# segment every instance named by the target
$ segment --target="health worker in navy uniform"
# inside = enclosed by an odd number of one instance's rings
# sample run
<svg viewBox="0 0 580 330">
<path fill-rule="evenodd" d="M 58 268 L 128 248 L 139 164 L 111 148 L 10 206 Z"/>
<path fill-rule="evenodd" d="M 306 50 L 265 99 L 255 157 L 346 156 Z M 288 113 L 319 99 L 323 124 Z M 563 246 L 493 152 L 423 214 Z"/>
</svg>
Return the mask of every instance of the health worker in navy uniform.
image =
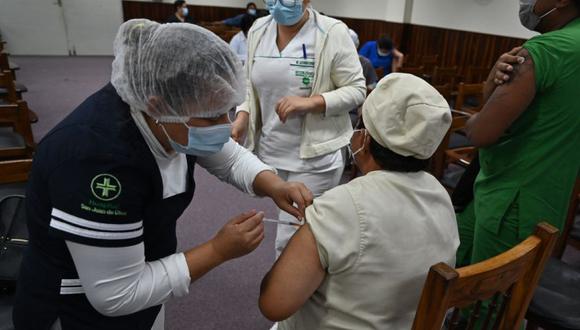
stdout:
<svg viewBox="0 0 580 330">
<path fill-rule="evenodd" d="M 220 264 L 252 252 L 264 238 L 263 214 L 251 210 L 232 219 L 209 241 L 183 253 L 176 253 L 176 222 L 193 198 L 195 186 L 193 172 L 196 163 L 219 178 L 250 194 L 271 197 L 279 207 L 299 217 L 304 215 L 304 207 L 312 203 L 312 195 L 303 184 L 283 182 L 275 171 L 230 139 L 231 127 L 227 112 L 243 102 L 246 90 L 242 64 L 226 43 L 210 32 L 195 25 L 178 23 L 162 25 L 146 20 L 131 20 L 121 26 L 114 44 L 115 55 L 111 83 L 92 95 L 49 133 L 38 146 L 28 187 L 26 207 L 30 232 L 30 244 L 21 269 L 14 314 L 16 329 L 124 329 L 163 329 L 163 304 L 170 299 L 188 294 L 189 285 Z"/>
</svg>

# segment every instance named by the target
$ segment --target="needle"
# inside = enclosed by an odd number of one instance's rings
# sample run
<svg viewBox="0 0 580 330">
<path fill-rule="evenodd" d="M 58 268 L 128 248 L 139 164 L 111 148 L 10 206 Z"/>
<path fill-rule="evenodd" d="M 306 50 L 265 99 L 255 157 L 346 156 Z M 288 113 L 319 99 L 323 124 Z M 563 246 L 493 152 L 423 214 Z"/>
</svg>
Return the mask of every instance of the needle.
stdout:
<svg viewBox="0 0 580 330">
<path fill-rule="evenodd" d="M 302 226 L 302 223 L 298 223 L 286 221 L 279 220 L 273 219 L 264 218 L 263 221 L 266 222 L 274 223 L 279 224 L 291 226 L 295 226 L 299 227 Z"/>
</svg>

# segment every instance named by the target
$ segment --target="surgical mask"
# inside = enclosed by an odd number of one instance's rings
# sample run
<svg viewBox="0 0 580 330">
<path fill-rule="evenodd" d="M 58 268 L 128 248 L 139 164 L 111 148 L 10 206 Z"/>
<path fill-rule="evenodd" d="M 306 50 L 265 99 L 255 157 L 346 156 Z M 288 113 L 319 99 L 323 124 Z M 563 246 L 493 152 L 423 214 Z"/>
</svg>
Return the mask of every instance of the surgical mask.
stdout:
<svg viewBox="0 0 580 330">
<path fill-rule="evenodd" d="M 189 13 L 189 9 L 187 7 L 183 7 L 185 8 L 182 8 L 182 15 L 185 17 L 187 17 Z"/>
<path fill-rule="evenodd" d="M 554 8 L 546 13 L 540 16 L 534 13 L 534 10 L 537 0 L 520 0 L 520 9 L 519 14 L 520 20 L 522 25 L 528 29 L 534 31 L 536 31 L 537 26 L 540 24 L 541 20 L 556 10 L 558 8 Z"/>
<path fill-rule="evenodd" d="M 256 16 L 257 14 L 257 10 L 255 9 L 248 9 L 248 14 L 252 16 Z"/>
<path fill-rule="evenodd" d="M 275 5 L 269 7 L 269 11 L 272 16 L 277 23 L 284 26 L 291 26 L 297 24 L 303 16 L 303 5 L 302 1 L 298 2 L 295 6 L 291 7 L 287 7 L 282 4 L 281 0 L 277 0 Z"/>
<path fill-rule="evenodd" d="M 348 143 L 350 144 L 347 146 L 350 156 L 351 159 L 354 164 L 357 165 L 355 156 L 359 153 L 364 149 L 364 140 L 363 143 L 360 148 L 353 152 L 352 147 L 352 143 Z M 353 131 L 353 136 L 354 134 L 354 133 L 359 132 L 365 131 L 365 140 L 366 138 L 366 130 L 364 129 L 358 129 Z"/>
<path fill-rule="evenodd" d="M 188 129 L 188 144 L 185 146 L 178 143 L 171 139 L 164 127 L 161 125 L 173 149 L 177 152 L 194 156 L 205 157 L 210 156 L 222 150 L 223 146 L 229 141 L 231 134 L 232 124 L 225 124 L 206 127 L 190 127 L 184 124 Z"/>
<path fill-rule="evenodd" d="M 390 55 L 391 53 L 390 51 L 386 51 L 386 52 L 383 51 L 379 48 L 377 48 L 377 52 L 379 56 L 383 56 L 384 57 Z"/>
</svg>

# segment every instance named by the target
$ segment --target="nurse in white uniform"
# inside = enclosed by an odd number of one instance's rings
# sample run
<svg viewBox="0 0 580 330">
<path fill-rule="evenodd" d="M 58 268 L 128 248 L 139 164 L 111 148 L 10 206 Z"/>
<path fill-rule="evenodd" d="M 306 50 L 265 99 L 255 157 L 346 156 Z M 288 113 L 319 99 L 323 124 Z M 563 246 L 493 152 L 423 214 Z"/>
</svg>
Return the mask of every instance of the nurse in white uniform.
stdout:
<svg viewBox="0 0 580 330">
<path fill-rule="evenodd" d="M 265 0 L 271 15 L 257 20 L 248 34 L 248 94 L 245 102 L 238 110 L 232 133 L 234 138 L 241 142 L 245 136 L 245 147 L 255 152 L 262 161 L 275 168 L 283 179 L 302 182 L 317 196 L 334 187 L 339 183 L 344 168 L 343 149 L 349 142 L 352 129 L 348 112 L 362 104 L 366 95 L 365 81 L 357 54 L 345 24 L 339 21 L 320 14 L 310 7 L 310 0 Z M 275 251 L 279 255 L 295 231 L 294 227 L 278 225 Z M 290 215 L 281 210 L 280 220 L 293 220 Z"/>
</svg>

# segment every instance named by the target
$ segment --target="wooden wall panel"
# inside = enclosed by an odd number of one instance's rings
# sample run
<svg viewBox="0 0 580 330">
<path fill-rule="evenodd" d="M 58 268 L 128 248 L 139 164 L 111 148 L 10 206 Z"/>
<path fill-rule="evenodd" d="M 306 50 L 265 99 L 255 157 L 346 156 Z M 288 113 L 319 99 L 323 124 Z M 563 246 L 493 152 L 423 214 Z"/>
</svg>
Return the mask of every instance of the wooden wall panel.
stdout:
<svg viewBox="0 0 580 330">
<path fill-rule="evenodd" d="M 404 35 L 404 39 L 402 51 L 416 59 L 423 55 L 439 54 L 439 65 L 444 67 L 459 66 L 461 74 L 465 76 L 470 66 L 491 68 L 500 55 L 526 42 L 522 39 L 498 36 L 462 31 L 430 27 L 414 25 L 410 25 L 407 29 L 409 32 Z"/>
<path fill-rule="evenodd" d="M 444 67 L 459 66 L 460 74 L 465 77 L 470 66 L 491 68 L 500 55 L 525 42 L 525 40 L 514 38 L 440 28 L 373 20 L 337 17 L 358 33 L 361 45 L 370 40 L 375 40 L 383 34 L 388 35 L 393 39 L 395 45 L 413 61 L 424 55 L 439 54 L 439 65 Z M 173 12 L 173 5 L 169 3 L 131 1 L 123 1 L 124 19 L 141 18 L 146 18 L 161 22 L 165 21 Z M 219 21 L 245 12 L 245 8 L 233 8 L 189 5 L 190 11 L 196 21 Z"/>
<path fill-rule="evenodd" d="M 166 21 L 170 16 L 174 14 L 174 8 L 172 3 L 149 2 L 135 1 L 123 1 L 123 13 L 125 21 L 136 18 L 145 18 L 162 23 Z M 211 22 L 216 21 L 220 21 L 241 14 L 245 12 L 245 8 L 231 8 L 225 7 L 203 6 L 188 5 L 190 13 L 197 22 L 207 21 Z"/>
</svg>

